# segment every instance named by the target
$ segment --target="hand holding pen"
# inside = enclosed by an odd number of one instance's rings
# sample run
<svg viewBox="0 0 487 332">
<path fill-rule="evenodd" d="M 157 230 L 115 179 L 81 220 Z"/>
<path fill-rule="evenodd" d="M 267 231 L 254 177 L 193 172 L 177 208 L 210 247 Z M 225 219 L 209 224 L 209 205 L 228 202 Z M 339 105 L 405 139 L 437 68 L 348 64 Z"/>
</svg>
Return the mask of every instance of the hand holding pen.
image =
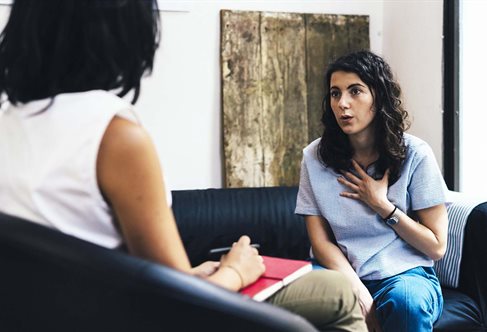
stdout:
<svg viewBox="0 0 487 332">
<path fill-rule="evenodd" d="M 231 269 L 240 277 L 242 288 L 252 283 L 265 272 L 265 266 L 263 262 L 263 258 L 259 255 L 257 248 L 256 248 L 250 244 L 250 237 L 243 235 L 237 242 L 233 244 L 228 253 L 222 256 L 220 260 L 220 269 L 225 268 Z"/>
</svg>

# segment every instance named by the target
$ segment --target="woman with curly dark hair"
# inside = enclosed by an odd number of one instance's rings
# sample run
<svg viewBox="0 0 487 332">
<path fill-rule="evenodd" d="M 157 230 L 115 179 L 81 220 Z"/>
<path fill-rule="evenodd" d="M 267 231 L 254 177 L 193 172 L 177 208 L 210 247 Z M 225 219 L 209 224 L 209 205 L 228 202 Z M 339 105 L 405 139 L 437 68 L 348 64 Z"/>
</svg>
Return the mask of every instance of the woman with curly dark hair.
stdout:
<svg viewBox="0 0 487 332">
<path fill-rule="evenodd" d="M 389 65 L 380 57 L 368 51 L 360 51 L 343 56 L 330 65 L 326 75 L 323 121 L 324 135 L 310 144 L 304 151 L 296 213 L 304 215 L 314 258 L 319 265 L 344 273 L 351 282 L 360 303 L 370 331 L 431 331 L 433 324 L 441 314 L 443 302 L 439 282 L 432 267 L 434 262 L 445 254 L 447 238 L 446 187 L 431 149 L 424 141 L 404 132 L 408 127 L 407 113 L 401 103 L 401 89 L 395 81 Z"/>
</svg>

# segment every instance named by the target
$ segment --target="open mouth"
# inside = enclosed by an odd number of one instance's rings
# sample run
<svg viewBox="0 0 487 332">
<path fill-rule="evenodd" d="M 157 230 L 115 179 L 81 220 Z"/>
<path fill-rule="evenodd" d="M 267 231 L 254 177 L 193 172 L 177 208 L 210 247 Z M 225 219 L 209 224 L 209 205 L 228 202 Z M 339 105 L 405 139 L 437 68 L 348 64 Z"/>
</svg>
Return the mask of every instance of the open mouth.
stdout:
<svg viewBox="0 0 487 332">
<path fill-rule="evenodd" d="M 351 115 L 343 115 L 339 117 L 341 118 L 339 119 L 344 120 L 349 120 L 353 118 Z"/>
</svg>

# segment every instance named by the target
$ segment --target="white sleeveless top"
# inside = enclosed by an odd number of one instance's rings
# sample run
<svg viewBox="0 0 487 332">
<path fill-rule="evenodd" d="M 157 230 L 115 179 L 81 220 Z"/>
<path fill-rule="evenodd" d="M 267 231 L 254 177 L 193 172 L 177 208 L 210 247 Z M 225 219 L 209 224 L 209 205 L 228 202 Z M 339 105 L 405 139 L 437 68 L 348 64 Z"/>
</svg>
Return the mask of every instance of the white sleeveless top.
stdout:
<svg viewBox="0 0 487 332">
<path fill-rule="evenodd" d="M 52 101 L 47 99 L 14 106 L 10 105 L 5 110 L 0 112 L 0 211 L 32 221 L 108 248 L 114 248 L 120 245 L 123 240 L 114 225 L 112 211 L 103 198 L 97 183 L 96 167 L 97 155 L 102 138 L 113 117 L 117 115 L 134 122 L 138 123 L 131 104 L 109 92 L 97 90 L 85 92 L 60 94 L 46 110 L 42 111 Z"/>
</svg>

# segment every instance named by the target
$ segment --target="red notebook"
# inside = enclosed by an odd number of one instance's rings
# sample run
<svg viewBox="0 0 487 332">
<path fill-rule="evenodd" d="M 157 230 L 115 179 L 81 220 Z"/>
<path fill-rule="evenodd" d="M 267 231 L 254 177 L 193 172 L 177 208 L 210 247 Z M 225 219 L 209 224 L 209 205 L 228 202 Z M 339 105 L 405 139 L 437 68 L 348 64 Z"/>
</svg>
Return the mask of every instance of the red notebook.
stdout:
<svg viewBox="0 0 487 332">
<path fill-rule="evenodd" d="M 280 258 L 266 256 L 262 256 L 264 259 L 264 263 L 266 267 L 265 273 L 254 283 L 240 290 L 241 294 L 246 295 L 258 301 L 263 301 L 278 291 L 278 290 L 312 270 L 312 266 L 311 262 L 299 260 L 295 260 Z"/>
</svg>

